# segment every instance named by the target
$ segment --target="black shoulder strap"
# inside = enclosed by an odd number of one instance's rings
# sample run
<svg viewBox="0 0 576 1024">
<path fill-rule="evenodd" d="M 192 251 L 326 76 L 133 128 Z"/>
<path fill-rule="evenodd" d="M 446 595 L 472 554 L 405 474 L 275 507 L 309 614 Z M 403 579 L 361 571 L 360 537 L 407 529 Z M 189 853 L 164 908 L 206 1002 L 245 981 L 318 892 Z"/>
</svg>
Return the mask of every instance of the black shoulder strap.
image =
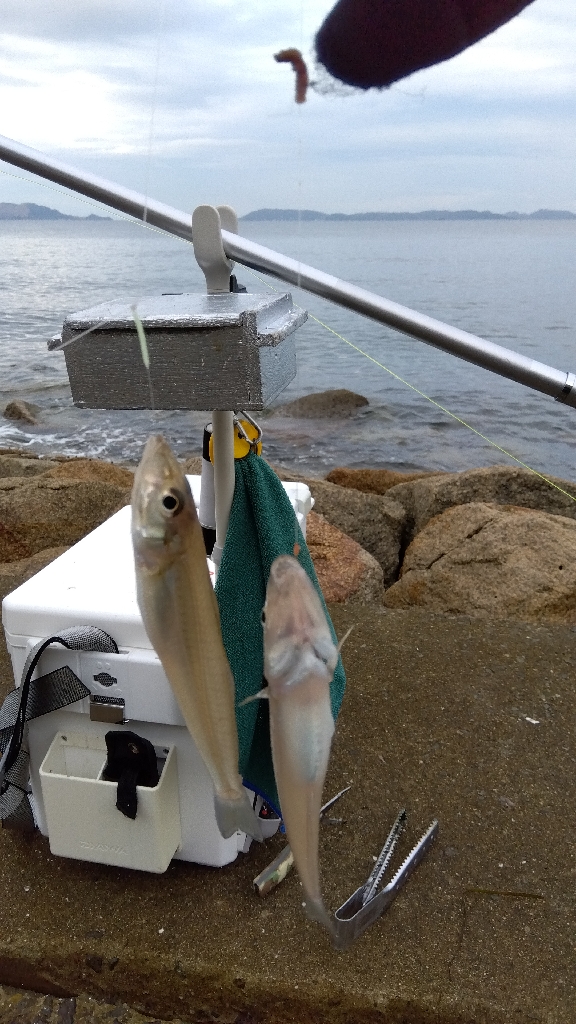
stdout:
<svg viewBox="0 0 576 1024">
<path fill-rule="evenodd" d="M 52 644 L 58 643 L 72 650 L 98 651 L 104 653 L 118 653 L 118 648 L 113 638 L 99 628 L 88 626 L 75 626 L 41 641 L 30 651 L 25 663 L 20 687 L 9 693 L 0 709 L 0 749 L 3 753 L 0 759 L 0 820 L 3 825 L 27 829 L 34 826 L 28 796 L 29 756 L 23 745 L 25 726 L 27 721 L 69 705 L 89 695 L 90 691 L 67 665 L 35 680 L 30 679 L 44 650 Z"/>
</svg>

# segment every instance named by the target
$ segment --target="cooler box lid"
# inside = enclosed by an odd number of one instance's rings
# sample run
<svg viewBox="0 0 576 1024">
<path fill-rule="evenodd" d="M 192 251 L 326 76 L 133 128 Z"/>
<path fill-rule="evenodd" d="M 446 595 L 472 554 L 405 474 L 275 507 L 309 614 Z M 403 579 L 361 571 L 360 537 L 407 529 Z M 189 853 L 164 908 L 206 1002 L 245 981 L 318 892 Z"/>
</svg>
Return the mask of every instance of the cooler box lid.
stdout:
<svg viewBox="0 0 576 1024">
<path fill-rule="evenodd" d="M 6 597 L 2 606 L 2 621 L 7 634 L 38 637 L 54 635 L 60 629 L 75 625 L 93 625 L 108 632 L 120 647 L 153 649 L 144 628 L 137 603 L 131 529 L 131 508 L 126 506 Z M 200 496 L 200 476 L 188 476 L 196 505 Z"/>
<path fill-rule="evenodd" d="M 2 621 L 7 634 L 40 637 L 54 635 L 61 629 L 75 625 L 90 625 L 98 627 L 109 633 L 120 647 L 151 648 L 141 618 L 136 599 L 134 564 L 131 537 L 131 508 L 126 506 L 5 598 L 2 607 Z"/>
<path fill-rule="evenodd" d="M 131 508 L 126 506 L 6 597 L 2 605 L 2 622 L 9 637 L 44 637 L 56 634 L 58 630 L 76 625 L 89 625 L 98 627 L 109 633 L 121 648 L 141 648 L 151 650 L 152 646 L 146 634 L 137 603 L 131 529 Z M 304 484 L 287 483 L 283 485 L 305 530 L 305 519 L 312 503 L 309 490 Z M 188 476 L 195 503 L 199 505 L 201 476 Z M 214 564 L 207 560 L 213 578 Z"/>
</svg>

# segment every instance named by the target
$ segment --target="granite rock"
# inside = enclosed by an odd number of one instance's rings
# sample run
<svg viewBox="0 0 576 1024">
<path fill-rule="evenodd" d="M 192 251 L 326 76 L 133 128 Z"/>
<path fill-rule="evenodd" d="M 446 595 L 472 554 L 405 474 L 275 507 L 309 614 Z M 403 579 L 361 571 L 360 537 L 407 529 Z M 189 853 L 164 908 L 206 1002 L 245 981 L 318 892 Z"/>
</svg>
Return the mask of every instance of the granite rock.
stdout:
<svg viewBox="0 0 576 1024">
<path fill-rule="evenodd" d="M 27 477 L 38 476 L 48 472 L 50 469 L 58 467 L 61 464 L 55 460 L 34 458 L 27 455 L 16 455 L 9 453 L 0 452 L 0 479 L 15 477 Z"/>
<path fill-rule="evenodd" d="M 45 478 L 54 480 L 96 481 L 113 484 L 125 488 L 132 488 L 134 473 L 125 467 L 107 461 L 85 458 L 80 458 L 58 463 L 54 466 L 49 468 Z"/>
<path fill-rule="evenodd" d="M 0 602 L 10 593 L 42 569 L 52 561 L 68 549 L 64 546 L 46 548 L 28 557 L 0 563 Z"/>
<path fill-rule="evenodd" d="M 101 480 L 49 479 L 44 475 L 32 479 L 10 478 L 0 481 L 0 563 L 26 558 L 46 548 L 68 546 L 76 542 L 130 501 L 130 488 Z"/>
<path fill-rule="evenodd" d="M 188 475 L 201 475 L 202 469 L 202 455 L 197 455 L 195 456 L 188 456 L 183 462 L 183 466 L 184 472 Z"/>
<path fill-rule="evenodd" d="M 516 506 L 474 502 L 453 507 L 429 521 L 408 548 L 405 555 L 400 578 L 384 595 L 384 604 L 390 608 L 422 607 L 438 612 L 496 618 L 515 618 L 530 621 L 576 623 L 576 522 L 565 517 Z"/>
<path fill-rule="evenodd" d="M 383 571 L 377 560 L 351 538 L 332 525 L 321 515 L 312 511 L 307 518 L 307 543 L 324 597 L 327 602 L 340 603 L 353 600 L 362 603 L 379 600 L 383 591 Z"/>
<path fill-rule="evenodd" d="M 333 418 L 353 415 L 358 409 L 369 405 L 368 399 L 347 389 L 332 389 L 321 392 L 307 395 L 276 407 L 272 410 L 274 414 L 288 417 L 311 418 Z"/>
<path fill-rule="evenodd" d="M 424 471 L 409 473 L 395 471 L 384 469 L 371 469 L 367 468 L 355 469 L 344 467 L 338 467 L 327 473 L 326 480 L 344 487 L 351 488 L 364 492 L 384 494 L 397 485 L 411 482 L 417 479 L 440 475 L 433 471 Z"/>
<path fill-rule="evenodd" d="M 38 422 L 39 407 L 26 401 L 17 399 L 8 403 L 3 412 L 3 418 L 24 422 L 35 426 Z"/>
<path fill-rule="evenodd" d="M 503 505 L 507 504 L 528 507 L 553 514 L 576 518 L 576 485 L 567 481 L 553 477 L 549 478 L 550 482 L 528 470 L 517 466 L 497 466 L 470 470 L 460 473 L 439 474 L 397 485 L 387 492 L 387 496 L 402 505 L 407 514 L 407 540 L 413 539 L 433 517 L 454 506 L 474 502 L 491 502 Z"/>
<path fill-rule="evenodd" d="M 315 502 L 314 509 L 331 524 L 353 539 L 376 559 L 383 571 L 383 586 L 388 587 L 397 579 L 406 518 L 406 514 L 402 506 L 385 496 L 363 493 L 328 482 L 311 478 L 301 478 L 308 484 Z"/>
</svg>

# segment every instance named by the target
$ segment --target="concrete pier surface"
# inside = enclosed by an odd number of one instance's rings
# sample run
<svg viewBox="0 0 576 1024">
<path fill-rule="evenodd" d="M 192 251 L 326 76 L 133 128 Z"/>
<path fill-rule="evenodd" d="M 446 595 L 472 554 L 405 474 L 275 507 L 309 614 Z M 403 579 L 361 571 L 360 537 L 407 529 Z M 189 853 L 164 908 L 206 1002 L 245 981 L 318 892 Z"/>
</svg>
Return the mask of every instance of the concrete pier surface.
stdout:
<svg viewBox="0 0 576 1024">
<path fill-rule="evenodd" d="M 333 911 L 366 878 L 400 808 L 407 807 L 408 825 L 393 863 L 397 866 L 434 817 L 441 826 L 435 845 L 384 916 L 345 953 L 334 952 L 322 930 L 304 917 L 301 890 L 295 871 L 265 900 L 253 893 L 252 879 L 283 847 L 279 835 L 222 870 L 175 862 L 160 876 L 55 858 L 44 837 L 0 831 L 0 983 L 51 994 L 73 1019 L 71 997 L 84 993 L 112 1005 L 129 1004 L 149 1019 L 236 1024 L 376 1024 L 572 1024 L 576 1019 L 576 632 L 569 626 L 444 616 L 423 611 L 339 605 L 330 608 L 339 635 L 354 624 L 343 653 L 349 683 L 338 721 L 325 798 L 352 784 L 320 832 L 325 901 Z M 6 992 L 0 1001 L 0 1021 L 25 1020 L 7 1007 Z M 4 691 L 13 686 L 5 651 L 1 666 Z"/>
</svg>

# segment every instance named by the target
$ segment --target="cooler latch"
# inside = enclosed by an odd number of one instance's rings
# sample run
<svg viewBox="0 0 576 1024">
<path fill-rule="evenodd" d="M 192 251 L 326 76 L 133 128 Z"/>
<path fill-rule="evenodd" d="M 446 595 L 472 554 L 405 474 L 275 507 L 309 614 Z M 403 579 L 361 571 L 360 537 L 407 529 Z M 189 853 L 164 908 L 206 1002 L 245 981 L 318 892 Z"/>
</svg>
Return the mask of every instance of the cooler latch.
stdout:
<svg viewBox="0 0 576 1024">
<path fill-rule="evenodd" d="M 122 698 L 117 698 L 106 695 L 91 695 L 90 700 L 90 720 L 110 724 L 122 724 L 125 720 L 124 716 L 125 706 L 125 700 Z"/>
</svg>

